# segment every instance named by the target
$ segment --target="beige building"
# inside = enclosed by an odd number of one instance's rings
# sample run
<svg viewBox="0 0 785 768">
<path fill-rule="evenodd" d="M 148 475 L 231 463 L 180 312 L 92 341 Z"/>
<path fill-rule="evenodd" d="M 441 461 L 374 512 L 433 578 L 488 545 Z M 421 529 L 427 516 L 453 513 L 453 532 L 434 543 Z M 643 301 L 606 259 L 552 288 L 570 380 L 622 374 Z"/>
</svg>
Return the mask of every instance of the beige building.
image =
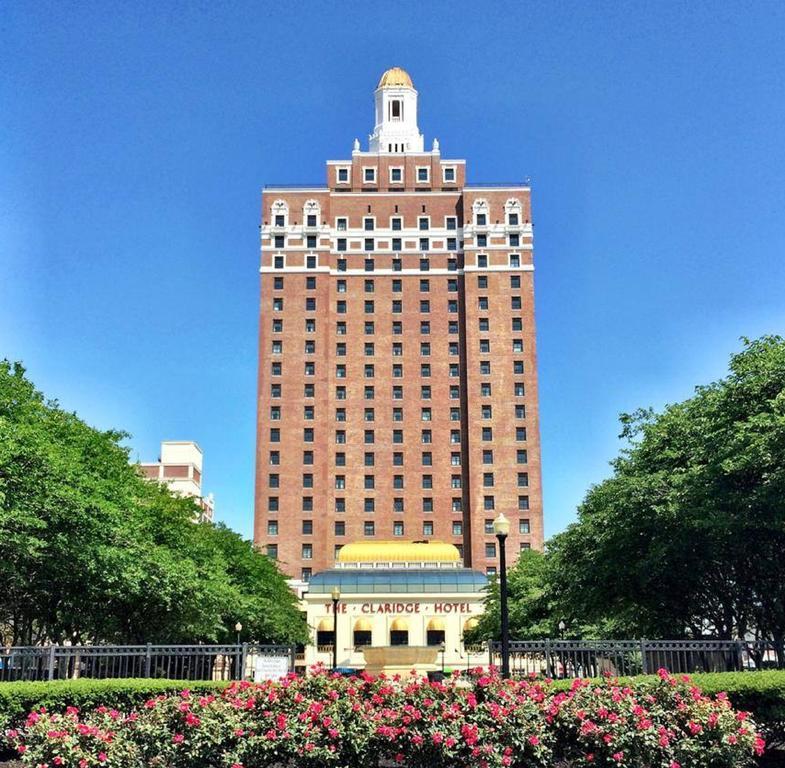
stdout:
<svg viewBox="0 0 785 768">
<path fill-rule="evenodd" d="M 343 546 L 333 568 L 313 575 L 301 600 L 311 634 L 311 643 L 305 648 L 304 663 L 306 668 L 318 663 L 331 667 L 333 663 L 334 618 L 337 618 L 337 666 L 361 669 L 367 667 L 363 647 L 381 648 L 405 646 L 435 649 L 435 667 L 462 668 L 487 664 L 487 653 L 482 648 L 467 648 L 463 638 L 464 631 L 475 625 L 482 611 L 487 579 L 483 573 L 464 567 L 458 549 L 451 544 L 440 542 L 361 541 Z M 339 610 L 333 615 L 333 593 L 337 589 Z"/>
<path fill-rule="evenodd" d="M 196 499 L 201 511 L 199 522 L 212 521 L 214 513 L 214 499 L 212 493 L 205 497 L 202 493 L 202 479 L 203 457 L 202 450 L 195 441 L 163 441 L 161 445 L 159 461 L 139 463 L 145 477 L 165 484 L 174 492 L 180 495 Z"/>
</svg>

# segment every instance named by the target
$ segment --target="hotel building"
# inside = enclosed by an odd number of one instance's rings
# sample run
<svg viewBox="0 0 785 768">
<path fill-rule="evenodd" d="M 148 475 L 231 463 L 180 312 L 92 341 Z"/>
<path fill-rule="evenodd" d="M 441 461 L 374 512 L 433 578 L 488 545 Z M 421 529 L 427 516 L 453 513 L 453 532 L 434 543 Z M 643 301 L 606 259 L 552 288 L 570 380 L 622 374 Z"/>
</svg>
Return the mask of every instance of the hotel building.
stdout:
<svg viewBox="0 0 785 768">
<path fill-rule="evenodd" d="M 529 184 L 467 184 L 465 160 L 443 158 L 437 139 L 427 152 L 417 122 L 418 94 L 407 72 L 394 67 L 383 74 L 375 92 L 375 124 L 367 152 L 356 139 L 351 159 L 327 161 L 325 184 L 307 187 L 266 185 L 262 197 L 258 408 L 254 539 L 291 577 L 308 581 L 313 573 L 331 568 L 344 544 L 366 540 L 440 540 L 456 546 L 465 566 L 489 575 L 498 569 L 498 552 L 491 521 L 502 511 L 513 523 L 506 550 L 511 565 L 522 548 L 542 548 L 543 537 L 530 197 Z"/>
</svg>

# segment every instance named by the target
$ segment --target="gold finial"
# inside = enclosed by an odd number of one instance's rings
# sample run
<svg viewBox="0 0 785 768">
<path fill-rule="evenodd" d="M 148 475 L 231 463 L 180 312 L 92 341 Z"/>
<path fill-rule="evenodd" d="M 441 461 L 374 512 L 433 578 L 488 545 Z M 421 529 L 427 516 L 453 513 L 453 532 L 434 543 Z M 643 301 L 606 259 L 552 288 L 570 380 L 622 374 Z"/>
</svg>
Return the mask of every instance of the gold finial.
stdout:
<svg viewBox="0 0 785 768">
<path fill-rule="evenodd" d="M 377 88 L 396 86 L 400 86 L 410 88 L 414 87 L 411 77 L 406 71 L 399 67 L 393 67 L 384 72 L 379 81 Z"/>
</svg>

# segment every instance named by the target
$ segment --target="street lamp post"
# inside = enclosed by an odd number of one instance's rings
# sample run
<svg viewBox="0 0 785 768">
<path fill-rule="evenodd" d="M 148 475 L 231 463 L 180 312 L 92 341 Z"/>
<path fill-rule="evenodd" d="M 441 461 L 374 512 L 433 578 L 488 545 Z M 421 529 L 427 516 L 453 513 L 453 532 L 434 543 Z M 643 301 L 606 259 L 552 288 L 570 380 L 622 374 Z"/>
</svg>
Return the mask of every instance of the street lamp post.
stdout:
<svg viewBox="0 0 785 768">
<path fill-rule="evenodd" d="M 235 630 L 237 634 L 237 645 L 239 646 L 241 642 L 241 634 L 243 627 L 243 626 L 239 620 L 235 625 Z"/>
<path fill-rule="evenodd" d="M 563 619 L 559 621 L 558 626 L 559 631 L 561 640 L 562 639 L 564 639 L 564 633 L 566 628 L 566 624 L 564 620 Z"/>
<path fill-rule="evenodd" d="M 243 626 L 240 621 L 237 621 L 235 625 L 235 630 L 237 634 L 236 653 L 236 665 L 237 679 L 243 679 L 244 671 L 242 668 L 244 661 L 240 646 L 241 644 L 241 633 Z"/>
<path fill-rule="evenodd" d="M 331 593 L 333 608 L 333 672 L 335 672 L 337 668 L 338 634 L 337 636 L 337 613 L 340 596 L 340 591 L 337 586 L 333 588 Z"/>
<path fill-rule="evenodd" d="M 501 673 L 503 679 L 508 679 L 510 675 L 509 662 L 509 619 L 506 566 L 506 552 L 505 548 L 506 540 L 510 530 L 510 522 L 501 512 L 493 523 L 493 529 L 499 543 L 500 587 L 501 638 L 501 652 L 502 658 Z"/>
</svg>

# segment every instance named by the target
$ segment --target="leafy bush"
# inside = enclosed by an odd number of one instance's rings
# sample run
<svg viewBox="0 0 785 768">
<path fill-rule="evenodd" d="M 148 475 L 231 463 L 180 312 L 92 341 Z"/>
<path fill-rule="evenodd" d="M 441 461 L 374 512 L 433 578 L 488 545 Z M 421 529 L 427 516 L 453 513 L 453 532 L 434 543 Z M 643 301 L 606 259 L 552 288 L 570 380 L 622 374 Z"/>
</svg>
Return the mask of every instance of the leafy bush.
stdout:
<svg viewBox="0 0 785 768">
<path fill-rule="evenodd" d="M 184 691 L 153 696 L 137 709 L 124 712 L 105 706 L 82 712 L 72 707 L 57 715 L 41 709 L 30 714 L 21 730 L 9 734 L 27 765 L 66 768 L 142 768 L 146 766 L 225 768 L 270 768 L 275 765 L 302 768 L 359 768 L 398 763 L 414 768 L 469 767 L 488 768 L 543 768 L 553 766 L 631 766 L 641 768 L 738 768 L 749 764 L 764 745 L 747 713 L 735 711 L 725 696 L 708 697 L 687 679 L 666 674 L 636 682 L 575 680 L 566 691 L 563 686 L 537 680 L 505 681 L 479 670 L 434 684 L 415 676 L 407 678 L 335 677 L 322 672 L 306 678 L 290 677 L 278 683 L 236 683 L 219 692 Z"/>
<path fill-rule="evenodd" d="M 103 680 L 82 679 L 70 681 L 66 680 L 31 682 L 12 682 L 0 684 L 0 750 L 4 744 L 3 734 L 10 728 L 21 726 L 27 714 L 36 709 L 43 707 L 50 713 L 65 712 L 68 705 L 85 711 L 102 705 L 129 713 L 154 696 L 164 693 L 178 692 L 187 687 L 194 691 L 210 691 L 225 687 L 229 683 L 196 681 L 192 682 L 148 679 L 111 679 Z"/>
</svg>

